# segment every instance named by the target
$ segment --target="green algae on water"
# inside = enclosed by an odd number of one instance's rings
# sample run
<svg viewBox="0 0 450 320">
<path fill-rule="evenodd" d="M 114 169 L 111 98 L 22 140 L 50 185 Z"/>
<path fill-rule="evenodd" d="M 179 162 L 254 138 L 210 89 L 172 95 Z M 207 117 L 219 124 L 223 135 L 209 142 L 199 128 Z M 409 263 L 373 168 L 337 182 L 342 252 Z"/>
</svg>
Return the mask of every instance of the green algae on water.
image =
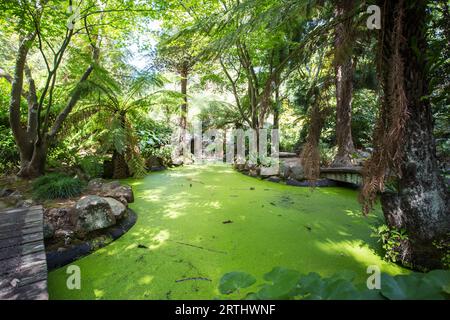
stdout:
<svg viewBox="0 0 450 320">
<path fill-rule="evenodd" d="M 81 290 L 69 290 L 66 285 L 68 275 L 65 267 L 49 272 L 48 286 L 51 299 L 212 299 L 219 296 L 218 283 L 223 274 L 233 271 L 242 271 L 252 274 L 258 279 L 277 266 L 298 270 L 302 273 L 316 272 L 326 277 L 341 271 L 354 271 L 357 276 L 355 281 L 361 285 L 365 284 L 367 277 L 367 266 L 378 265 L 382 272 L 393 274 L 408 273 L 405 269 L 382 260 L 376 240 L 370 237 L 372 226 L 381 213 L 379 208 L 366 218 L 361 215 L 356 191 L 343 188 L 317 188 L 313 191 L 309 188 L 294 187 L 260 180 L 243 175 L 224 165 L 211 166 L 188 166 L 150 174 L 143 179 L 125 181 L 132 186 L 135 193 L 135 202 L 129 206 L 139 215 L 136 225 L 120 238 L 90 255 L 73 263 L 81 268 Z"/>
</svg>

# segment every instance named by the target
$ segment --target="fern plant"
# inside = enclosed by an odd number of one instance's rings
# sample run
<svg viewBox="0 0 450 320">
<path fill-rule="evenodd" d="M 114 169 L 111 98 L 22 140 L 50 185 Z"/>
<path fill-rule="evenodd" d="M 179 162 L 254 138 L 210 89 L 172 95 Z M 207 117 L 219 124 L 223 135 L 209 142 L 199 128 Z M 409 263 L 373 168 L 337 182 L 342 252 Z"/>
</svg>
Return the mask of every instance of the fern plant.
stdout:
<svg viewBox="0 0 450 320">
<path fill-rule="evenodd" d="M 134 125 L 134 119 L 142 118 L 156 102 L 159 94 L 163 94 L 165 90 L 157 90 L 163 86 L 163 78 L 151 73 L 143 73 L 123 83 L 118 82 L 105 75 L 91 83 L 93 88 L 86 103 L 74 112 L 69 122 L 73 125 L 82 123 L 84 127 L 80 130 L 84 138 L 84 149 L 94 149 L 98 155 L 112 155 L 113 178 L 120 179 L 131 176 L 140 177 L 146 174 L 145 162 L 140 152 L 138 135 Z"/>
</svg>

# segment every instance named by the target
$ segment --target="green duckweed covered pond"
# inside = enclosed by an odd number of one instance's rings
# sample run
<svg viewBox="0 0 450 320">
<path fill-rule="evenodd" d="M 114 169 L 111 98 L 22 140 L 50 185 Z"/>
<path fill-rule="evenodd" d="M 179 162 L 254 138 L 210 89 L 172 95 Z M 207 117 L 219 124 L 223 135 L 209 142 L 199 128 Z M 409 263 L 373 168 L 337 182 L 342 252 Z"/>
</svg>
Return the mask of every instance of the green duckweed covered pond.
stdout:
<svg viewBox="0 0 450 320">
<path fill-rule="evenodd" d="M 129 206 L 139 215 L 135 226 L 119 239 L 94 253 L 73 263 L 81 268 L 81 290 L 69 290 L 66 286 L 66 267 L 50 272 L 48 280 L 50 299 L 212 299 L 219 296 L 217 288 L 221 275 L 233 271 L 245 271 L 259 279 L 274 267 L 279 266 L 297 270 L 303 273 L 316 272 L 326 277 L 340 271 L 349 270 L 356 273 L 356 283 L 365 284 L 367 265 L 378 265 L 382 272 L 393 274 L 407 273 L 405 269 L 383 261 L 379 253 L 376 239 L 370 237 L 371 227 L 382 213 L 379 209 L 367 217 L 361 217 L 356 191 L 343 188 L 301 188 L 268 182 L 245 176 L 225 166 L 188 166 L 150 174 L 144 179 L 127 181 L 134 189 L 136 202 Z"/>
</svg>

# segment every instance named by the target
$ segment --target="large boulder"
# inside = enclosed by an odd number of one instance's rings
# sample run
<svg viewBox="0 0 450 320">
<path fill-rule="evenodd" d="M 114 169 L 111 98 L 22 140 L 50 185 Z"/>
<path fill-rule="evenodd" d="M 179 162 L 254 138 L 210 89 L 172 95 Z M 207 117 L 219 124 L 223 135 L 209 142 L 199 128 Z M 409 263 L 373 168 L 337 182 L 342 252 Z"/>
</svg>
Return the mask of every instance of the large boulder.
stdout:
<svg viewBox="0 0 450 320">
<path fill-rule="evenodd" d="M 125 205 L 134 202 L 134 197 L 132 189 L 130 186 L 118 186 L 114 188 L 104 188 L 101 194 L 102 196 L 107 197 L 113 198 L 119 201 Z"/>
<path fill-rule="evenodd" d="M 285 179 L 294 179 L 300 181 L 305 179 L 303 166 L 301 164 L 300 158 L 288 158 L 284 159 L 281 159 L 280 164 L 280 176 L 284 178 Z"/>
<path fill-rule="evenodd" d="M 88 184 L 87 189 L 89 191 L 97 191 L 101 190 L 102 187 L 105 182 L 106 181 L 101 178 L 97 178 L 90 180 Z"/>
<path fill-rule="evenodd" d="M 63 207 L 59 208 L 54 208 L 46 209 L 44 216 L 48 223 L 53 225 L 55 229 L 71 229 L 76 225 L 77 221 L 77 213 L 74 207 Z"/>
<path fill-rule="evenodd" d="M 122 203 L 113 198 L 107 197 L 103 198 L 107 201 L 116 220 L 118 220 L 126 216 L 127 210 L 126 206 Z"/>
<path fill-rule="evenodd" d="M 77 212 L 77 230 L 83 232 L 88 232 L 105 228 L 112 226 L 116 223 L 116 219 L 112 211 L 111 207 L 109 203 L 106 199 L 99 196 L 91 195 L 83 197 L 77 201 L 75 208 Z"/>
<path fill-rule="evenodd" d="M 120 181 L 115 181 L 107 182 L 102 179 L 92 179 L 88 184 L 87 190 L 91 193 L 100 196 L 113 198 L 119 201 L 126 206 L 130 203 L 134 202 L 134 197 L 133 192 L 131 187 L 126 185 L 121 185 Z"/>
</svg>

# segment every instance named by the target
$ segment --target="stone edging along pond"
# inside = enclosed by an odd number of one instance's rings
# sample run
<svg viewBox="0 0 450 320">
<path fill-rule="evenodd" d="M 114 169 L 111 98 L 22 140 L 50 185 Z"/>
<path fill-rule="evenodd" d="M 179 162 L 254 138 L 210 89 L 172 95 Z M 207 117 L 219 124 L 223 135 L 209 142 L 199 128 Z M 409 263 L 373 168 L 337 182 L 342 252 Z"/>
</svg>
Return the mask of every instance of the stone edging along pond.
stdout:
<svg viewBox="0 0 450 320">
<path fill-rule="evenodd" d="M 91 239 L 81 243 L 73 245 L 61 251 L 55 250 L 46 252 L 47 265 L 48 271 L 50 271 L 62 267 L 90 254 L 99 249 L 109 244 L 113 241 L 119 238 L 134 226 L 137 220 L 137 214 L 132 210 L 128 208 L 128 215 L 117 224 L 106 229 L 105 228 L 101 235 L 109 237 L 110 241 L 98 241 L 98 238 Z"/>
<path fill-rule="evenodd" d="M 248 171 L 244 170 L 239 170 L 234 167 L 234 170 L 244 175 L 257 179 L 274 183 L 284 184 L 286 185 L 298 187 L 311 187 L 310 182 L 306 180 L 300 181 L 293 179 L 285 179 L 278 176 L 263 177 L 259 175 L 251 175 Z M 321 179 L 316 181 L 314 187 L 334 187 L 341 185 L 335 181 L 327 179 Z"/>
</svg>

